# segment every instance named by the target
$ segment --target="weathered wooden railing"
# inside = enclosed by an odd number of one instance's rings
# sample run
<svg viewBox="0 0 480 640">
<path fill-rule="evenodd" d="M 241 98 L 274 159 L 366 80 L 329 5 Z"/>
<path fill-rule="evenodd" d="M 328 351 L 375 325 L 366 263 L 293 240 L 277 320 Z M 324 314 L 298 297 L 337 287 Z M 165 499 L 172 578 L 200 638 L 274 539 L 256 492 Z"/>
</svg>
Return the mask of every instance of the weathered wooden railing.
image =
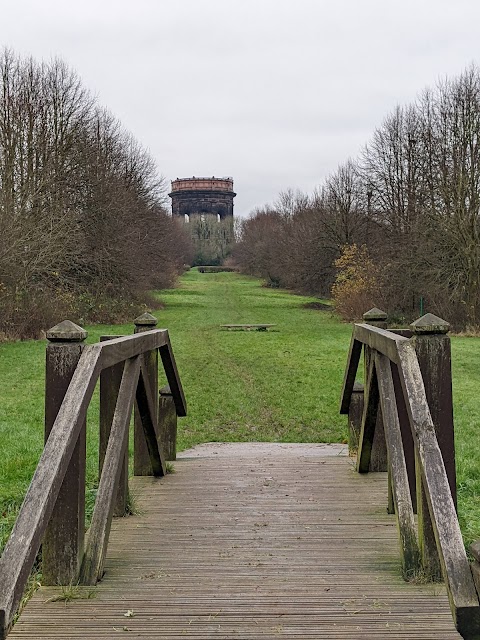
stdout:
<svg viewBox="0 0 480 640">
<path fill-rule="evenodd" d="M 167 329 L 154 329 L 157 320 L 147 313 L 136 320 L 136 335 L 124 337 L 104 337 L 99 344 L 83 345 L 87 332 L 67 320 L 47 333 L 46 379 L 45 446 L 17 519 L 0 561 L 0 638 L 4 638 L 10 628 L 41 545 L 42 549 L 42 583 L 52 585 L 95 584 L 102 576 L 112 517 L 126 514 L 128 491 L 128 433 L 133 408 L 135 403 L 134 440 L 134 470 L 136 474 L 162 476 L 166 471 L 166 459 L 174 459 L 176 416 L 186 416 L 186 403 L 171 348 Z M 94 390 L 100 378 L 100 448 L 99 455 L 100 479 L 90 528 L 84 543 L 85 509 L 86 415 Z M 170 386 L 158 395 L 158 358 L 159 354 Z M 169 451 L 166 457 L 164 443 Z"/>
<path fill-rule="evenodd" d="M 456 513 L 455 470 L 451 392 L 450 343 L 447 333 L 449 325 L 430 313 L 413 323 L 411 331 L 389 331 L 383 328 L 386 316 L 373 309 L 365 318 L 369 323 L 354 325 L 342 395 L 341 413 L 350 414 L 349 421 L 354 433 L 350 440 L 357 440 L 357 471 L 361 473 L 379 469 L 378 459 L 383 460 L 381 452 L 372 466 L 372 450 L 384 450 L 389 479 L 389 511 L 396 513 L 399 535 L 401 559 L 405 578 L 426 577 L 434 580 L 443 575 L 455 624 L 462 637 L 472 640 L 480 638 L 480 604 L 471 567 L 467 558 Z M 363 348 L 365 373 L 363 391 L 355 380 Z"/>
</svg>

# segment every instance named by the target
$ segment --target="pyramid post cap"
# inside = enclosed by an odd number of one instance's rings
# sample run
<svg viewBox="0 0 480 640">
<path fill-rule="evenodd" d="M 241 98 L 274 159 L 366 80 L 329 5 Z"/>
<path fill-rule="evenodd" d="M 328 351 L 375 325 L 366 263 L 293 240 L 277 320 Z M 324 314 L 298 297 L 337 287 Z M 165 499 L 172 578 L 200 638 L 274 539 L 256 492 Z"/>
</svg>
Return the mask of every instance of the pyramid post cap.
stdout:
<svg viewBox="0 0 480 640">
<path fill-rule="evenodd" d="M 158 322 L 157 318 L 151 314 L 147 312 L 145 312 L 133 320 L 135 326 L 156 326 Z"/>
<path fill-rule="evenodd" d="M 410 326 L 415 334 L 445 334 L 450 330 L 450 325 L 448 322 L 433 314 L 427 313 L 415 321 Z"/>
<path fill-rule="evenodd" d="M 375 307 L 364 313 L 362 317 L 363 317 L 364 320 L 381 320 L 383 321 L 387 319 L 387 313 Z"/>
<path fill-rule="evenodd" d="M 64 320 L 47 331 L 46 334 L 47 339 L 51 342 L 82 342 L 87 338 L 88 334 L 86 330 L 69 320 Z"/>
</svg>

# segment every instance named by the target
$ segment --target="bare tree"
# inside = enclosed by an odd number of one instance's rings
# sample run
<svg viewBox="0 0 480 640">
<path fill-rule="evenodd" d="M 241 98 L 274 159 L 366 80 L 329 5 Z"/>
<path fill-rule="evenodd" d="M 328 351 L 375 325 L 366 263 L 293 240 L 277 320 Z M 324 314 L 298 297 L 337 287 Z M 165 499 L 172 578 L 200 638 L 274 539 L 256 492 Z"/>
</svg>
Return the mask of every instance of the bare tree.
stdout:
<svg viewBox="0 0 480 640">
<path fill-rule="evenodd" d="M 47 64 L 19 58 L 11 50 L 4 50 L 0 57 L 0 304 L 2 310 L 0 331 L 30 336 L 39 328 L 64 315 L 93 315 L 100 302 L 114 314 L 124 302 L 140 301 L 152 286 L 169 286 L 183 267 L 190 245 L 185 235 L 165 211 L 166 185 L 149 154 L 124 130 L 116 119 L 98 106 L 77 75 L 58 59 Z"/>
</svg>

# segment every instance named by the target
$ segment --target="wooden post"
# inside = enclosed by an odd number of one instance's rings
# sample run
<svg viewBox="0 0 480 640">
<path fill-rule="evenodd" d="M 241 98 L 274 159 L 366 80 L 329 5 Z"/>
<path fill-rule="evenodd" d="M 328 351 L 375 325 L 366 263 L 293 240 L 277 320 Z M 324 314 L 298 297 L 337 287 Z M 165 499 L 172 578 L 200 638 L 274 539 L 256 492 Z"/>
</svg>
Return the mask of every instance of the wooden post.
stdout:
<svg viewBox="0 0 480 640">
<path fill-rule="evenodd" d="M 158 414 L 159 438 L 165 455 L 165 459 L 169 461 L 176 460 L 177 419 L 177 415 L 175 406 L 170 387 L 166 386 L 159 390 L 159 416 Z"/>
<path fill-rule="evenodd" d="M 349 455 L 355 455 L 358 449 L 364 405 L 364 385 L 358 382 L 355 382 L 352 393 L 350 403 L 348 417 L 348 424 L 349 430 L 348 435 Z"/>
<path fill-rule="evenodd" d="M 438 442 L 442 455 L 453 499 L 455 506 L 457 501 L 456 490 L 456 476 L 453 411 L 451 362 L 451 347 L 450 338 L 447 334 L 450 328 L 449 323 L 434 315 L 429 313 L 414 322 L 411 326 L 414 333 L 413 342 L 424 382 L 426 395 Z"/>
<path fill-rule="evenodd" d="M 447 334 L 450 327 L 449 323 L 429 312 L 411 324 L 414 335 L 412 339 L 415 349 L 423 379 L 427 400 L 444 464 L 453 500 L 456 506 L 456 475 L 454 437 L 450 339 Z M 425 571 L 432 580 L 441 580 L 441 569 L 428 506 L 423 488 L 419 466 L 417 464 L 417 506 L 420 548 Z"/>
<path fill-rule="evenodd" d="M 108 443 L 119 390 L 125 363 L 121 362 L 114 366 L 103 370 L 100 375 L 100 423 L 99 446 L 99 479 L 101 476 L 105 455 Z M 119 517 L 126 515 L 128 500 L 128 443 L 127 445 L 120 475 L 119 485 L 113 515 Z M 122 336 L 100 336 L 100 342 L 102 342 Z"/>
<path fill-rule="evenodd" d="M 369 470 L 376 472 L 384 472 L 388 470 L 387 452 L 381 406 L 378 410 L 374 436 L 371 453 L 370 466 Z M 383 329 L 387 329 L 387 314 L 383 311 L 377 308 L 373 308 L 362 315 L 365 323 Z M 365 366 L 365 371 L 367 373 L 371 356 L 371 351 L 369 347 L 365 346 L 364 356 Z"/>
<path fill-rule="evenodd" d="M 387 313 L 375 307 L 368 311 L 363 314 L 363 319 L 365 323 L 383 329 L 387 328 Z"/>
<path fill-rule="evenodd" d="M 85 477 L 86 455 L 86 422 L 83 425 L 44 537 L 42 550 L 43 572 L 43 585 L 68 585 L 77 581 L 83 556 L 85 520 Z M 46 353 L 45 417 L 45 441 L 47 440 L 84 347 L 83 342 L 87 336 L 87 331 L 70 321 L 64 321 L 47 331 L 48 343 Z"/>
<path fill-rule="evenodd" d="M 153 471 L 151 463 L 142 423 L 138 410 L 135 407 L 134 428 L 134 475 L 143 476 L 148 476 L 153 475 Z M 158 392 L 158 350 L 154 350 L 144 355 L 145 367 L 153 396 L 156 399 Z M 151 330 L 155 328 L 157 324 L 157 319 L 149 313 L 145 313 L 134 320 L 135 328 L 135 334 Z M 158 405 L 155 399 L 156 410 L 158 411 Z"/>
</svg>

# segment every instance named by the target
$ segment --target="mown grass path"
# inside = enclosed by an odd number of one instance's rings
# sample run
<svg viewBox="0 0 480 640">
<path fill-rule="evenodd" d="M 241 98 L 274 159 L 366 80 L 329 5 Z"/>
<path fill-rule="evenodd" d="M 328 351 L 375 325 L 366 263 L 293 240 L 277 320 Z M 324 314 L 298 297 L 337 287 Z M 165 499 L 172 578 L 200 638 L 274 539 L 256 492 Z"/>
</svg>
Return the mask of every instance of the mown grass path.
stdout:
<svg viewBox="0 0 480 640">
<path fill-rule="evenodd" d="M 161 293 L 167 309 L 159 314 L 161 324 L 169 328 L 189 404 L 189 416 L 182 420 L 179 434 L 181 448 L 205 441 L 241 441 L 256 440 L 298 442 L 334 442 L 346 437 L 345 420 L 338 416 L 338 391 L 342 378 L 342 369 L 348 348 L 350 328 L 339 323 L 330 312 L 303 308 L 310 299 L 276 290 L 262 288 L 258 280 L 229 273 L 204 274 L 192 270 L 183 278 L 181 288 Z M 259 323 L 263 322 L 277 325 L 266 332 L 221 330 L 220 325 L 228 323 Z"/>
<path fill-rule="evenodd" d="M 157 293 L 166 306 L 156 313 L 160 326 L 169 329 L 189 408 L 189 416 L 179 421 L 179 449 L 208 441 L 339 442 L 346 438 L 346 419 L 338 414 L 339 395 L 352 327 L 339 321 L 331 312 L 305 308 L 305 304 L 314 300 L 282 291 L 263 288 L 259 280 L 230 273 L 202 274 L 193 269 L 182 277 L 178 288 Z M 0 445 L 0 550 L 32 475 L 43 446 L 44 340 L 0 344 Z M 480 537 L 480 411 L 477 400 L 480 383 L 480 339 L 454 337 L 452 341 L 455 415 L 460 521 L 467 541 Z M 95 397 L 89 415 L 88 452 L 88 505 L 93 504 L 97 475 L 98 404 Z M 266 332 L 221 331 L 220 325 L 229 323 L 274 323 L 276 327 Z M 101 334 L 132 334 L 131 325 L 87 327 L 90 342 L 96 342 Z"/>
<path fill-rule="evenodd" d="M 345 420 L 338 415 L 338 397 L 349 340 L 350 328 L 338 322 L 331 313 L 302 308 L 311 299 L 263 288 L 259 280 L 230 273 L 201 274 L 193 270 L 184 275 L 177 289 L 159 292 L 158 296 L 166 307 L 156 313 L 160 327 L 168 327 L 189 407 L 189 416 L 180 421 L 178 443 L 180 449 L 205 441 L 287 441 L 332 442 L 342 440 L 346 434 Z M 45 341 L 27 341 L 0 345 L 0 380 L 2 391 L 0 406 L 0 550 L 4 543 L 34 471 L 43 446 L 44 367 Z M 94 396 L 89 413 L 87 449 L 87 508 L 93 504 L 97 479 L 98 431 L 98 398 Z M 220 330 L 221 323 L 266 322 L 277 324 L 274 329 L 267 332 L 233 332 Z M 88 327 L 88 342 L 96 342 L 101 334 L 131 334 L 134 327 L 130 325 Z"/>
</svg>

